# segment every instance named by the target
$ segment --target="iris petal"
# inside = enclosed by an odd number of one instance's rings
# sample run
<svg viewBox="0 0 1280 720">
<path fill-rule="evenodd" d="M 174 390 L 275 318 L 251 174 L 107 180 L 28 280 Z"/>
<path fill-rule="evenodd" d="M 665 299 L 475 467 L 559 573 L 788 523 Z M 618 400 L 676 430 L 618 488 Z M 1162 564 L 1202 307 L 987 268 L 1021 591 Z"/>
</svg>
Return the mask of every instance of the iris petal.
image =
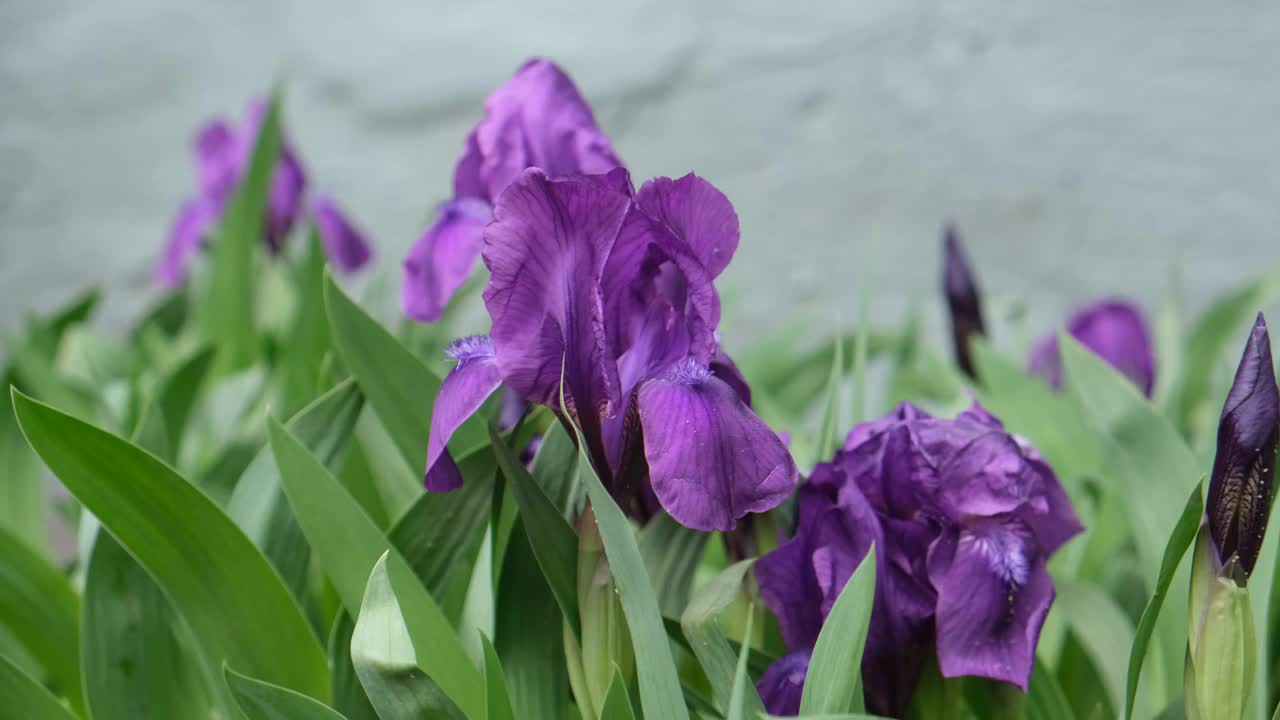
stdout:
<svg viewBox="0 0 1280 720">
<path fill-rule="evenodd" d="M 317 195 L 312 200 L 311 215 L 327 256 L 332 264 L 342 272 L 354 272 L 367 264 L 371 257 L 371 249 L 363 234 L 357 229 L 331 198 L 326 195 Z"/>
<path fill-rule="evenodd" d="M 433 408 L 426 463 L 425 486 L 429 491 L 450 491 L 461 485 L 462 477 L 447 449 L 448 440 L 461 424 L 479 409 L 485 401 L 501 384 L 502 380 L 494 358 L 492 342 L 485 336 L 473 336 L 455 341 L 445 352 L 459 362 L 442 383 Z"/>
<path fill-rule="evenodd" d="M 439 319 L 452 296 L 470 274 L 481 251 L 484 227 L 492 214 L 488 204 L 478 200 L 463 200 L 444 204 L 436 221 L 412 247 L 405 261 L 402 291 L 402 308 L 406 315 L 421 322 L 433 322 Z"/>
<path fill-rule="evenodd" d="M 664 376 L 646 381 L 638 390 L 638 406 L 650 479 L 656 496 L 668 513 L 687 527 L 702 530 L 729 530 L 748 512 L 763 512 L 777 506 L 795 487 L 797 471 L 790 454 L 776 434 L 741 402 L 732 388 L 714 376 L 706 368 L 691 361 L 679 364 Z"/>
</svg>

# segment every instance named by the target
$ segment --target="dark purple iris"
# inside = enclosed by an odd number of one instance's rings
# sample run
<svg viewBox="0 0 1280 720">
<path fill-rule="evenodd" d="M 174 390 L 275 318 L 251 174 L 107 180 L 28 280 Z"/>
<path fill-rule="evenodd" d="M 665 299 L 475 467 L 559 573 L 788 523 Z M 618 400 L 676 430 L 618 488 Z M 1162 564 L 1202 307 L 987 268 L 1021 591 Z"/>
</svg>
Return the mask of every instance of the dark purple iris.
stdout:
<svg viewBox="0 0 1280 720">
<path fill-rule="evenodd" d="M 905 711 L 923 663 L 935 653 L 944 677 L 980 676 L 1027 687 L 1040 628 L 1055 594 L 1045 563 L 1053 552 L 1082 528 L 1052 470 L 1032 447 L 1005 431 L 999 421 L 977 405 L 952 420 L 933 417 L 907 403 L 887 417 L 855 427 L 830 463 L 820 463 L 798 493 L 798 517 L 794 537 L 758 561 L 755 569 L 763 599 L 777 616 L 789 651 L 784 668 L 768 673 L 758 685 L 767 708 L 774 713 L 795 714 L 803 681 L 801 660 L 813 647 L 827 613 L 874 541 L 877 548 L 877 588 L 862 672 L 869 710 L 900 717 Z"/>
<path fill-rule="evenodd" d="M 1270 513 L 1277 443 L 1280 432 L 1280 398 L 1273 367 L 1269 336 L 1263 316 L 1260 312 L 1247 342 L 1220 420 L 1216 452 L 1206 506 L 1206 517 L 1220 567 L 1238 563 L 1242 583 L 1251 575 L 1259 553 Z"/>
<path fill-rule="evenodd" d="M 426 323 L 438 320 L 450 298 L 470 274 L 481 251 L 483 227 L 491 220 L 494 204 L 505 188 L 527 168 L 538 167 L 551 177 L 605 173 L 622 165 L 604 134 L 598 128 L 590 108 L 566 73 L 549 60 L 536 59 L 528 61 L 513 78 L 493 92 L 485 102 L 485 115 L 468 136 L 454 175 L 454 198 L 440 206 L 438 217 L 411 249 L 405 261 L 401 304 L 407 316 Z"/>
<path fill-rule="evenodd" d="M 1149 397 L 1153 393 L 1155 378 L 1155 361 L 1153 345 L 1147 323 L 1140 309 L 1133 303 L 1121 300 L 1106 300 L 1079 310 L 1067 322 L 1066 329 L 1069 334 L 1131 380 Z M 1063 371 L 1057 331 L 1038 342 L 1031 351 L 1028 363 L 1029 371 L 1045 378 L 1054 388 L 1062 389 Z"/>
<path fill-rule="evenodd" d="M 459 363 L 445 380 L 435 406 L 428 450 L 426 484 L 432 490 L 451 490 L 462 481 L 446 447 L 450 434 L 502 384 L 526 399 L 559 411 L 562 375 L 566 417 L 582 429 L 589 457 L 601 479 L 624 507 L 644 520 L 659 505 L 680 522 L 697 530 L 731 530 L 740 517 L 776 507 L 795 487 L 796 467 L 781 439 L 746 406 L 743 380 L 717 343 L 720 302 L 713 283 L 731 259 L 738 242 L 738 218 L 727 198 L 708 182 L 692 174 L 678 179 L 655 178 L 635 192 L 625 169 L 602 175 L 555 178 L 537 168 L 516 176 L 496 202 L 493 222 L 484 229 L 482 254 L 491 276 L 483 295 L 492 323 L 491 336 L 461 339 L 448 351 Z"/>
<path fill-rule="evenodd" d="M 243 124 L 238 130 L 221 117 L 211 120 L 200 130 L 195 141 L 198 187 L 197 194 L 183 205 L 174 221 L 166 250 L 154 272 L 157 281 L 170 288 L 181 284 L 197 251 L 212 232 L 246 173 L 266 110 L 264 101 L 254 100 L 249 106 Z M 274 254 L 281 250 L 285 239 L 307 206 L 331 262 L 341 271 L 351 272 L 368 263 L 371 253 L 368 242 L 341 212 L 331 198 L 317 195 L 307 201 L 305 174 L 294 150 L 285 142 L 272 173 L 262 240 Z"/>
</svg>

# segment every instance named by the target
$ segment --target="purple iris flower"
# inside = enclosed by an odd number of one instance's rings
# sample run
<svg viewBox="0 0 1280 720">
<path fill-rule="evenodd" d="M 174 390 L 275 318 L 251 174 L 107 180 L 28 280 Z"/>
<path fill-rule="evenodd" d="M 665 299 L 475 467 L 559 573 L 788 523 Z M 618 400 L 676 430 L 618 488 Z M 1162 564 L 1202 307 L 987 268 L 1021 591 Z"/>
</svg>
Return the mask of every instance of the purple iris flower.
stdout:
<svg viewBox="0 0 1280 720">
<path fill-rule="evenodd" d="M 1079 310 L 1068 321 L 1066 327 L 1067 332 L 1117 370 L 1131 379 L 1149 398 L 1152 394 L 1155 380 L 1155 360 L 1152 340 L 1144 315 L 1135 304 L 1122 300 L 1106 300 Z M 1062 388 L 1063 372 L 1057 332 L 1046 336 L 1033 347 L 1028 362 L 1029 371 L 1042 377 L 1058 390 Z"/>
<path fill-rule="evenodd" d="M 481 251 L 484 226 L 492 219 L 493 205 L 506 187 L 527 168 L 538 167 L 551 177 L 605 173 L 622 165 L 604 134 L 599 130 L 591 110 L 568 75 L 550 60 L 534 59 L 525 63 L 513 78 L 493 92 L 485 102 L 485 117 L 470 131 L 454 175 L 454 198 L 441 206 L 436 220 L 412 247 L 405 261 L 401 303 L 406 316 L 426 323 L 438 320 L 451 297 L 468 277 Z"/>
<path fill-rule="evenodd" d="M 935 653 L 944 677 L 981 676 L 1027 688 L 1040 629 L 1055 594 L 1045 563 L 1055 550 L 1082 529 L 1056 476 L 1035 449 L 1004 430 L 1000 422 L 976 404 L 952 420 L 933 417 L 905 403 L 887 417 L 855 427 L 830 463 L 820 463 L 799 490 L 795 536 L 757 562 L 756 573 L 763 599 L 778 618 L 786 645 L 792 653 L 807 657 L 834 602 L 874 541 L 877 548 L 877 587 L 861 674 L 869 709 L 884 716 L 904 714 L 924 662 Z M 758 686 L 769 712 L 795 714 L 803 681 L 798 658 L 783 658 L 790 670 L 767 673 Z"/>
<path fill-rule="evenodd" d="M 734 385 L 741 380 L 719 348 L 715 333 L 721 310 L 713 282 L 729 262 L 739 240 L 738 220 L 732 205 L 721 192 L 697 175 L 649 180 L 636 193 L 624 168 L 602 175 L 555 178 L 540 169 L 528 169 L 513 180 L 494 205 L 494 221 L 484 230 L 483 257 L 491 278 L 482 296 L 492 321 L 491 336 L 462 339 L 448 351 L 459 363 L 443 382 L 434 410 L 427 456 L 426 487 L 448 491 L 462 482 L 445 446 L 451 433 L 502 384 L 528 400 L 559 412 L 562 374 L 566 418 L 582 429 L 588 455 L 598 475 L 625 509 L 643 520 L 660 506 L 679 522 L 698 530 L 727 530 L 748 513 L 765 511 L 778 505 L 795 487 L 797 468 L 781 439 L 752 412 Z"/>
<path fill-rule="evenodd" d="M 257 99 L 250 103 L 239 131 L 221 117 L 210 121 L 198 132 L 195 142 L 198 187 L 196 195 L 184 203 L 171 228 L 169 242 L 154 274 L 156 280 L 167 287 L 175 287 L 183 282 L 191 262 L 220 219 L 247 170 L 266 110 L 264 101 Z M 305 209 L 309 211 L 329 257 L 336 267 L 345 272 L 357 270 L 369 261 L 371 252 L 368 242 L 338 208 L 332 199 L 322 194 L 306 199 L 306 176 L 294 150 L 286 140 L 272 173 L 262 239 L 272 253 L 279 253 L 288 234 Z"/>
</svg>

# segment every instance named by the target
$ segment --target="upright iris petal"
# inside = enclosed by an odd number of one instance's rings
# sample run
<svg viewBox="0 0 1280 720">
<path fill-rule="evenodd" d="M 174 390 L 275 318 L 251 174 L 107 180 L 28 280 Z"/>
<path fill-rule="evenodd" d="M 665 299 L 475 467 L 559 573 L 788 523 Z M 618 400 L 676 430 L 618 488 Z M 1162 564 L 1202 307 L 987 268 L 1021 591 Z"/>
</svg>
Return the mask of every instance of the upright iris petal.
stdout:
<svg viewBox="0 0 1280 720">
<path fill-rule="evenodd" d="M 757 685 L 757 689 L 766 711 L 772 715 L 781 716 L 791 716 L 798 715 L 803 692 L 803 687 L 810 660 L 810 653 L 805 650 L 787 654 L 771 665 L 761 677 Z"/>
<path fill-rule="evenodd" d="M 946 677 L 976 675 L 1027 687 L 1039 633 L 1055 592 L 1044 564 L 1056 549 L 1081 529 L 1057 480 L 1037 452 L 1003 430 L 998 420 L 977 406 L 951 420 L 935 418 L 908 404 L 888 416 L 855 428 L 830 463 L 820 463 L 798 495 L 798 520 L 794 537 L 757 562 L 756 572 L 764 602 L 777 614 L 789 651 L 810 651 L 823 619 L 873 542 L 877 548 L 877 588 L 862 670 L 869 708 L 881 715 L 902 716 L 924 663 L 932 654 Z"/>
<path fill-rule="evenodd" d="M 969 349 L 970 337 L 985 335 L 985 331 L 981 305 L 981 295 L 973 272 L 965 255 L 956 229 L 949 225 L 944 231 L 944 269 L 943 282 L 953 334 L 954 351 L 957 363 L 965 374 L 974 377 L 975 373 Z"/>
<path fill-rule="evenodd" d="M 1238 561 L 1245 579 L 1251 575 L 1260 550 L 1271 508 L 1277 442 L 1280 437 L 1280 398 L 1272 362 L 1269 335 L 1263 316 L 1260 312 L 1247 342 L 1220 420 L 1215 457 L 1206 507 L 1206 515 L 1220 565 L 1227 565 L 1233 558 Z"/>
<path fill-rule="evenodd" d="M 1155 378 L 1155 361 L 1153 345 L 1146 321 L 1140 309 L 1130 302 L 1119 300 L 1108 300 L 1087 307 L 1075 313 L 1068 321 L 1066 328 L 1067 332 L 1117 370 L 1128 377 L 1149 397 L 1153 393 Z M 1028 362 L 1029 371 L 1045 378 L 1054 388 L 1062 389 L 1063 372 L 1057 332 L 1046 336 L 1033 347 Z"/>
<path fill-rule="evenodd" d="M 622 165 L 604 134 L 598 128 L 591 110 L 567 74 L 547 59 L 529 60 L 512 79 L 494 91 L 485 102 L 485 116 L 469 134 L 454 174 L 454 199 L 442 206 L 437 219 L 416 242 L 404 264 L 402 307 L 407 316 L 426 323 L 438 320 L 449 300 L 470 274 L 480 253 L 483 229 L 491 217 L 491 209 L 507 186 L 529 168 L 539 168 L 551 178 L 605 173 Z"/>
</svg>

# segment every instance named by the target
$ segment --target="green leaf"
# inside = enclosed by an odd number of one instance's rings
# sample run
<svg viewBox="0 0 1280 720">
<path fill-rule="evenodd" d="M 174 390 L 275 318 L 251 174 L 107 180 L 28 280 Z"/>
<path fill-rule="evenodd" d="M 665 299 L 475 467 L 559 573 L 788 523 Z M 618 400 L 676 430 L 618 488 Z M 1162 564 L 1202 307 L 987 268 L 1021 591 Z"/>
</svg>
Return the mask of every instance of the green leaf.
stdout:
<svg viewBox="0 0 1280 720">
<path fill-rule="evenodd" d="M 749 606 L 744 636 L 749 641 L 743 643 L 738 658 L 726 716 L 727 720 L 743 720 L 763 714 L 763 708 L 759 701 L 758 694 L 751 682 L 747 670 L 751 650 L 749 639 L 753 634 L 754 606 Z M 747 709 L 747 705 L 753 705 L 752 709 Z"/>
<path fill-rule="evenodd" d="M 630 524 L 591 468 L 589 460 L 580 453 L 580 472 L 584 478 L 608 559 L 619 593 L 634 647 L 642 711 L 645 717 L 675 720 L 689 720 L 671 650 L 667 641 L 658 603 Z M 579 439 L 579 448 L 585 448 L 586 444 Z"/>
<path fill-rule="evenodd" d="M 1055 581 L 1057 596 L 1051 611 L 1063 617 L 1088 655 L 1104 685 L 1107 697 L 1113 708 L 1124 707 L 1127 654 L 1134 643 L 1134 629 L 1131 621 L 1109 596 L 1095 586 L 1060 578 Z"/>
<path fill-rule="evenodd" d="M 842 383 L 845 371 L 845 365 L 843 357 L 843 344 L 838 337 L 834 345 L 831 368 L 825 392 L 826 404 L 818 437 L 816 455 L 819 460 L 829 458 L 841 443 L 839 432 L 839 409 Z"/>
<path fill-rule="evenodd" d="M 263 118 L 244 179 L 237 187 L 217 227 L 212 242 L 212 267 L 208 301 L 202 308 L 204 338 L 219 349 L 219 367 L 224 371 L 241 369 L 252 364 L 258 349 L 254 310 L 255 306 L 254 265 L 258 247 L 263 241 L 263 227 L 272 175 L 281 151 L 280 116 L 280 96 L 273 93 Z"/>
<path fill-rule="evenodd" d="M 346 611 L 339 611 L 330 634 L 328 650 L 331 668 L 331 682 L 333 694 L 332 706 L 350 720 L 378 720 L 378 716 L 371 704 L 357 676 L 351 656 L 351 643 L 355 622 Z"/>
<path fill-rule="evenodd" d="M 356 634 L 360 632 L 362 606 L 369 602 L 373 580 L 363 581 L 381 557 L 388 556 L 392 574 L 402 572 L 413 580 L 396 589 L 412 601 L 412 611 L 406 621 L 413 623 L 431 652 L 418 654 L 424 671 L 472 718 L 479 718 L 474 712 L 483 706 L 483 695 L 473 696 L 482 685 L 478 671 L 472 666 L 447 619 L 399 553 L 335 477 L 275 420 L 268 422 L 271 445 L 281 472 L 282 483 L 296 518 L 312 547 L 316 560 L 334 585 L 347 611 L 358 616 Z M 370 699 L 379 707 L 370 690 Z"/>
<path fill-rule="evenodd" d="M 354 666 L 369 698 L 383 720 L 393 720 L 428 717 L 484 719 L 486 709 L 484 678 L 465 654 L 447 621 L 406 565 L 389 552 L 378 560 L 370 577 L 352 639 L 351 650 Z"/>
<path fill-rule="evenodd" d="M 650 577 L 654 579 L 660 609 L 665 617 L 679 617 L 684 611 L 689 600 L 692 583 L 707 543 L 712 534 L 693 530 L 680 524 L 664 512 L 660 512 L 651 519 L 639 533 L 639 547 Z"/>
<path fill-rule="evenodd" d="M 1074 720 L 1075 716 L 1064 692 L 1053 673 L 1048 670 L 1044 663 L 1038 660 L 1034 663 L 1026 703 L 1026 720 Z"/>
<path fill-rule="evenodd" d="M 296 597 L 302 598 L 307 582 L 307 569 L 311 552 L 287 502 L 281 484 L 281 474 L 270 447 L 264 445 L 240 477 L 227 505 L 228 514 L 272 563 Z M 287 421 L 285 427 L 328 468 L 338 467 L 364 402 L 358 388 L 352 381 L 346 381 L 318 398 Z"/>
<path fill-rule="evenodd" d="M 7 658 L 0 656 L 0 698 L 5 699 L 0 705 L 0 720 L 76 720 L 76 716 L 59 702 L 57 698 L 35 680 L 25 674 Z"/>
<path fill-rule="evenodd" d="M 239 674 L 229 667 L 223 666 L 225 681 L 246 720 L 343 720 L 343 716 L 325 705 L 297 692 Z"/>
<path fill-rule="evenodd" d="M 446 590 L 459 571 L 468 571 L 468 561 L 475 556 L 488 522 L 491 509 L 495 470 L 494 454 L 486 449 L 461 460 L 458 464 L 464 480 L 463 487 L 447 493 L 423 493 L 393 525 L 389 534 L 391 545 L 397 549 L 432 596 L 443 604 Z"/>
<path fill-rule="evenodd" d="M 538 485 L 566 519 L 571 521 L 585 489 L 578 481 L 577 465 L 578 461 L 578 452 L 573 438 L 559 422 L 555 422 L 544 432 L 542 445 L 535 456 L 531 473 Z"/>
<path fill-rule="evenodd" d="M 600 720 L 635 720 L 635 716 L 627 690 L 626 683 L 619 668 L 614 664 L 613 673 L 600 713 Z"/>
<path fill-rule="evenodd" d="M 737 658 L 720 625 L 720 616 L 737 598 L 746 578 L 754 563 L 754 559 L 747 559 L 728 567 L 700 589 L 690 601 L 680 620 L 684 637 L 706 675 L 721 708 L 729 708 L 733 702 Z M 758 695 L 753 691 L 744 693 L 743 708 L 749 717 L 754 717 L 764 710 Z M 745 643 L 747 650 L 749 656 L 749 643 Z"/>
<path fill-rule="evenodd" d="M 164 423 L 172 461 L 180 457 L 182 441 L 198 395 L 213 365 L 215 354 L 213 348 L 203 348 L 191 354 L 163 380 L 155 395 L 158 408 Z"/>
<path fill-rule="evenodd" d="M 45 553 L 48 540 L 44 487 L 40 464 L 23 437 L 10 403 L 0 401 L 0 529 L 7 530 L 39 554 Z M 13 385 L 13 373 L 9 371 L 0 376 L 0 389 L 6 390 Z"/>
<path fill-rule="evenodd" d="M 6 531 L 0 531 L 0 621 L 42 667 L 56 692 L 67 697 L 77 712 L 83 712 L 79 658 L 79 601 L 64 575 L 51 567 L 28 546 Z"/>
<path fill-rule="evenodd" d="M 495 649 L 492 644 L 486 636 L 481 635 L 481 641 L 483 653 L 486 690 L 486 720 L 514 720 L 515 717 L 508 691 L 502 667 Z"/>
<path fill-rule="evenodd" d="M 560 609 L 542 574 L 524 531 L 517 526 L 510 540 L 500 576 L 497 600 L 495 644 L 505 670 L 508 687 L 517 718 L 565 718 L 569 709 L 568 675 L 565 659 L 563 621 Z"/>
<path fill-rule="evenodd" d="M 803 689 L 800 709 L 801 713 L 827 713 L 860 712 L 864 709 L 860 667 L 870 620 L 876 580 L 876 549 L 873 545 L 843 588 L 823 625 L 815 645 Z"/>
<path fill-rule="evenodd" d="M 1188 498 L 1182 514 L 1173 529 L 1165 548 L 1154 593 L 1143 612 L 1136 631 L 1133 645 L 1129 655 L 1125 700 L 1125 720 L 1132 718 L 1139 679 L 1151 636 L 1170 585 L 1182 559 L 1198 531 L 1203 514 L 1202 481 L 1193 490 Z"/>
<path fill-rule="evenodd" d="M 155 581 L 108 533 L 98 532 L 89 558 L 84 590 L 81 656 L 86 700 L 95 720 L 129 720 L 209 717 L 222 700 L 207 684 L 217 676 L 206 676 L 193 637 Z M 229 705 L 221 708 L 221 712 L 230 714 Z"/>
<path fill-rule="evenodd" d="M 499 467 L 506 478 L 518 504 L 530 545 L 541 569 L 575 637 L 580 638 L 577 586 L 577 565 L 578 537 L 556 507 L 494 430 L 490 427 L 490 438 Z"/>
<path fill-rule="evenodd" d="M 280 382 L 285 414 L 291 414 L 303 406 L 318 393 L 323 383 L 322 365 L 331 344 L 323 297 L 326 257 L 318 232 L 313 224 L 308 233 L 307 252 L 302 262 L 293 269 L 296 298 L 294 313 L 286 340 L 287 352 L 283 353 Z"/>
<path fill-rule="evenodd" d="M 72 494 L 126 547 L 165 591 L 204 647 L 210 662 L 230 661 L 272 681 L 322 699 L 328 695 L 328 672 L 324 654 L 297 604 L 272 568 L 244 534 L 207 496 L 157 459 L 117 437 L 16 392 L 13 400 L 17 417 L 31 445 Z"/>
<path fill-rule="evenodd" d="M 389 333 L 344 294 L 330 276 L 326 276 L 324 298 L 335 346 L 410 468 L 421 478 L 425 473 L 425 461 L 430 419 L 441 381 Z M 487 442 L 484 427 L 479 418 L 473 416 L 454 433 L 449 447 L 455 458 L 463 457 Z"/>
</svg>

